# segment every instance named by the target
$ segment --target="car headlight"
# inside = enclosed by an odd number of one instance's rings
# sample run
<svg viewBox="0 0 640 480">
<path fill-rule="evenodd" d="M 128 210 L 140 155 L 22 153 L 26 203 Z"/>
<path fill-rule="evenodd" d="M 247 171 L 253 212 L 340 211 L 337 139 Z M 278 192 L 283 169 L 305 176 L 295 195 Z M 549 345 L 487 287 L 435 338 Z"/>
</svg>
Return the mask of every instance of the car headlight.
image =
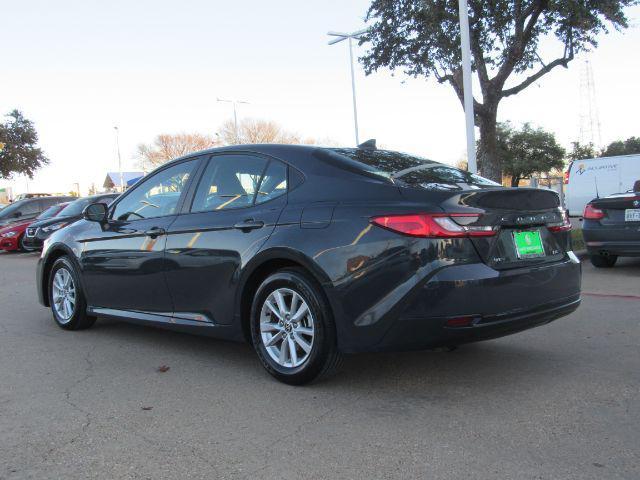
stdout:
<svg viewBox="0 0 640 480">
<path fill-rule="evenodd" d="M 43 227 L 42 230 L 43 232 L 48 233 L 56 231 L 66 226 L 68 224 L 66 223 L 58 223 L 45 227 Z"/>
<path fill-rule="evenodd" d="M 9 237 L 13 237 L 18 233 L 15 231 L 10 231 L 1 235 L 1 236 L 6 238 Z"/>
</svg>

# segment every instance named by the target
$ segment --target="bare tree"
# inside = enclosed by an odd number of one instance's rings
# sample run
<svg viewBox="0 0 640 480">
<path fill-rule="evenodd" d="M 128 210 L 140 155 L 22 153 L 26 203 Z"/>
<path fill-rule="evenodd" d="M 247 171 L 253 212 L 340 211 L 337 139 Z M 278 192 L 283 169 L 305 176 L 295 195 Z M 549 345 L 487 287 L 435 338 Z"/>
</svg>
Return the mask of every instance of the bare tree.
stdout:
<svg viewBox="0 0 640 480">
<path fill-rule="evenodd" d="M 181 133 L 179 134 L 161 134 L 157 136 L 151 144 L 139 144 L 137 151 L 137 155 L 140 161 L 141 167 L 146 170 L 153 169 L 175 158 L 191 153 L 220 145 L 220 143 L 214 136 L 195 133 Z"/>
<path fill-rule="evenodd" d="M 307 144 L 332 143 L 328 141 L 319 142 L 316 138 L 305 138 L 294 132 L 287 131 L 277 123 L 273 121 L 267 120 L 247 118 L 238 123 L 237 132 L 235 123 L 232 119 L 223 123 L 218 133 L 223 144 L 231 145 L 238 144 L 261 144 L 268 143 L 291 144 Z"/>
<path fill-rule="evenodd" d="M 455 165 L 458 169 L 466 171 L 468 171 L 468 163 L 466 155 L 464 155 L 464 156 L 457 160 L 456 164 Z"/>
</svg>

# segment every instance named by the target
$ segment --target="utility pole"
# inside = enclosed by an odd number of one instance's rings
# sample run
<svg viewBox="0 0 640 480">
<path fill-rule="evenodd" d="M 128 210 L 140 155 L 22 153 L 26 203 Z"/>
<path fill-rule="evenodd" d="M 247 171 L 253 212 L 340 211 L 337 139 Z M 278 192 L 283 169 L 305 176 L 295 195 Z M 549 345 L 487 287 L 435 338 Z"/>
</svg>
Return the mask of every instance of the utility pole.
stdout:
<svg viewBox="0 0 640 480">
<path fill-rule="evenodd" d="M 120 179 L 120 183 L 121 193 L 124 192 L 124 182 L 122 169 L 121 156 L 119 142 L 119 130 L 118 126 L 114 126 L 115 133 L 116 139 L 116 144 L 118 160 L 118 166 Z"/>
<path fill-rule="evenodd" d="M 249 102 L 235 99 L 225 99 L 217 98 L 217 102 L 227 103 L 231 103 L 233 106 L 234 123 L 235 143 L 238 144 L 239 142 L 238 117 L 237 119 L 237 104 L 249 104 Z"/>
<path fill-rule="evenodd" d="M 466 126 L 467 148 L 468 171 L 472 173 L 477 173 L 477 167 L 475 137 L 475 129 L 472 85 L 471 66 L 470 35 L 469 31 L 468 10 L 467 0 L 459 0 L 459 19 L 461 34 L 462 69 L 463 73 L 464 107 Z"/>
<path fill-rule="evenodd" d="M 329 45 L 333 45 L 344 40 L 348 40 L 349 50 L 350 67 L 352 88 L 352 98 L 353 108 L 354 124 L 356 145 L 360 145 L 359 138 L 359 133 L 357 107 L 356 91 L 354 67 L 353 48 L 353 40 L 359 40 L 367 30 L 366 29 L 351 33 L 343 33 L 330 31 L 326 34 L 337 38 L 333 39 L 328 42 Z"/>
<path fill-rule="evenodd" d="M 589 59 L 585 58 L 580 70 L 580 108 L 579 139 L 580 143 L 585 144 L 590 143 L 599 148 L 601 147 L 601 128 L 592 66 Z"/>
</svg>

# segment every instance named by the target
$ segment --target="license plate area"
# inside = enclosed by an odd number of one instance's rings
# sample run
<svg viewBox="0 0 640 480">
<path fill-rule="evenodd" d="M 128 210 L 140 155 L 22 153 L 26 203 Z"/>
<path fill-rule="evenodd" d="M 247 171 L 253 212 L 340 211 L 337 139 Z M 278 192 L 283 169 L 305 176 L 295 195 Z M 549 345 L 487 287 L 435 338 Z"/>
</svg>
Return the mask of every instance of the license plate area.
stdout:
<svg viewBox="0 0 640 480">
<path fill-rule="evenodd" d="M 626 209 L 625 212 L 625 222 L 640 222 L 640 209 Z"/>
<path fill-rule="evenodd" d="M 516 230 L 512 232 L 512 235 L 515 247 L 517 257 L 522 260 L 545 257 L 545 250 L 541 235 L 540 230 L 536 229 L 534 230 Z"/>
</svg>

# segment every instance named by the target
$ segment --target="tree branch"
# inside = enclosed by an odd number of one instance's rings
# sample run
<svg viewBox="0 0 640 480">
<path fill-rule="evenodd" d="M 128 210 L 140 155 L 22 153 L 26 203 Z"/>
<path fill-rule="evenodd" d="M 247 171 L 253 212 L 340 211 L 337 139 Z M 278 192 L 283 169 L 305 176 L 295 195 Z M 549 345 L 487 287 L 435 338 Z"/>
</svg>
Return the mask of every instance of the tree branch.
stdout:
<svg viewBox="0 0 640 480">
<path fill-rule="evenodd" d="M 544 66 L 537 72 L 527 78 L 517 86 L 504 90 L 500 93 L 502 98 L 517 94 L 518 93 L 558 66 L 562 66 L 566 68 L 568 64 L 573 58 L 573 54 L 571 51 L 568 56 L 559 58 Z"/>
<path fill-rule="evenodd" d="M 531 39 L 532 32 L 537 22 L 545 7 L 545 0 L 534 0 L 526 8 L 524 13 L 516 24 L 515 31 L 506 57 L 498 72 L 491 82 L 500 90 L 513 71 L 527 44 Z"/>
<path fill-rule="evenodd" d="M 489 78 L 486 64 L 480 44 L 480 38 L 479 31 L 473 24 L 470 28 L 470 43 L 477 70 L 483 97 L 486 96 L 486 92 L 489 85 Z M 477 20 L 472 23 L 477 23 Z"/>
<path fill-rule="evenodd" d="M 453 88 L 460 101 L 464 110 L 464 92 L 462 78 L 462 70 L 463 69 L 459 68 L 452 74 L 445 75 L 439 78 L 439 83 L 449 82 Z M 474 115 L 477 121 L 477 116 L 484 114 L 485 108 L 483 104 L 478 102 L 474 97 L 473 101 L 474 109 Z"/>
</svg>

